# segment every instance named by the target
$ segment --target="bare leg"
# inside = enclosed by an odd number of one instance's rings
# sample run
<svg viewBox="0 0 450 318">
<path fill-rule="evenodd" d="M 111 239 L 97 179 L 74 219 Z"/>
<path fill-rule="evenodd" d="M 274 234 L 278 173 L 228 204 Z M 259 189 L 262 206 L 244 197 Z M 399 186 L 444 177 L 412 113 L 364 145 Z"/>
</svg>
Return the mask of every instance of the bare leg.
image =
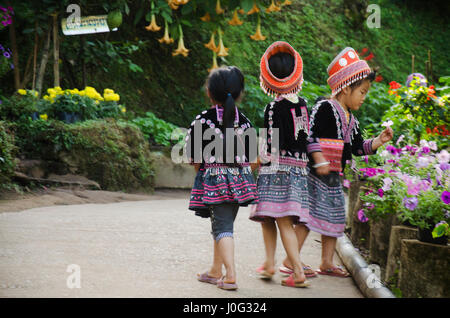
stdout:
<svg viewBox="0 0 450 318">
<path fill-rule="evenodd" d="M 285 217 L 281 218 L 277 218 L 276 220 L 280 233 L 283 244 L 291 264 L 293 264 L 294 277 L 294 281 L 299 282 L 304 282 L 306 279 L 301 263 L 298 251 L 298 243 L 291 217 Z"/>
<path fill-rule="evenodd" d="M 310 230 L 303 224 L 297 224 L 295 227 L 295 232 L 297 237 L 298 245 L 298 251 L 300 255 L 301 251 L 301 250 Z M 284 267 L 292 268 L 292 265 L 287 256 L 286 257 L 283 262 Z M 307 266 L 303 263 L 302 261 L 302 266 Z"/>
<path fill-rule="evenodd" d="M 236 283 L 236 274 L 234 258 L 234 242 L 233 237 L 224 237 L 217 242 L 219 254 L 224 265 L 226 270 L 226 273 L 224 281 L 226 283 Z"/>
<path fill-rule="evenodd" d="M 209 272 L 208 271 L 208 276 L 217 278 L 221 278 L 222 276 L 222 267 L 223 263 L 219 251 L 218 243 L 214 240 L 214 252 L 213 263 Z"/>
<path fill-rule="evenodd" d="M 322 235 L 322 261 L 320 267 L 321 270 L 326 270 L 326 269 L 335 267 L 333 262 L 333 258 L 337 239 L 333 237 Z"/>
<path fill-rule="evenodd" d="M 264 267 L 267 272 L 274 274 L 275 272 L 275 255 L 277 240 L 277 230 L 276 225 L 273 219 L 266 219 L 264 223 L 262 223 L 262 229 L 265 247 L 266 259 L 264 263 Z"/>
</svg>

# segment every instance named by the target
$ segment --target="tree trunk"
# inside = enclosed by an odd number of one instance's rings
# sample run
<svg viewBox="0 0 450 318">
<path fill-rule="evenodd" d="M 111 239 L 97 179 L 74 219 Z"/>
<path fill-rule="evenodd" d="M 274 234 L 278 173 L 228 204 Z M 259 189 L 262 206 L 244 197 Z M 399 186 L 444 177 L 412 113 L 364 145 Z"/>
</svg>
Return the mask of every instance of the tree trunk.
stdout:
<svg viewBox="0 0 450 318">
<path fill-rule="evenodd" d="M 54 63 L 53 67 L 54 75 L 54 86 L 60 86 L 60 82 L 59 63 L 59 48 L 58 27 L 58 21 L 56 12 L 53 16 L 53 57 Z"/>
<path fill-rule="evenodd" d="M 34 44 L 33 63 L 33 70 L 32 89 L 35 90 L 36 86 L 36 81 L 37 63 L 37 56 L 39 37 L 37 31 L 37 20 L 35 23 L 35 40 Z"/>
<path fill-rule="evenodd" d="M 13 23 L 9 25 L 9 34 L 11 45 L 13 62 L 14 66 L 13 72 L 14 74 L 14 82 L 15 90 L 21 89 L 20 85 L 21 81 L 20 80 L 20 75 L 19 58 L 19 54 L 17 45 L 15 29 L 14 24 L 14 15 L 12 18 Z"/>
<path fill-rule="evenodd" d="M 37 78 L 36 87 L 37 90 L 40 96 L 42 89 L 44 76 L 47 62 L 48 62 L 50 44 L 51 32 L 51 25 L 50 23 L 48 30 L 47 36 L 42 54 L 40 66 Z"/>
</svg>

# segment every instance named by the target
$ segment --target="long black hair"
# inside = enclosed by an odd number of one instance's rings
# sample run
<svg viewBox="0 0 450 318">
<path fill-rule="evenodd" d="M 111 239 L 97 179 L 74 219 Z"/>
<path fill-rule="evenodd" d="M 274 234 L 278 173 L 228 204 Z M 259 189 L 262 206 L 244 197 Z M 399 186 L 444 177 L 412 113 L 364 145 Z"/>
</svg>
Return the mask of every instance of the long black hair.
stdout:
<svg viewBox="0 0 450 318">
<path fill-rule="evenodd" d="M 223 105 L 224 110 L 223 115 L 223 122 L 222 131 L 224 135 L 224 149 L 227 149 L 226 144 L 226 132 L 227 128 L 234 128 L 234 122 L 236 114 L 235 107 L 235 102 L 241 95 L 244 89 L 244 77 L 240 69 L 234 66 L 229 66 L 225 67 L 222 67 L 212 70 L 206 81 L 206 86 L 213 101 Z M 225 156 L 226 152 L 224 152 L 224 162 L 225 160 Z"/>
</svg>

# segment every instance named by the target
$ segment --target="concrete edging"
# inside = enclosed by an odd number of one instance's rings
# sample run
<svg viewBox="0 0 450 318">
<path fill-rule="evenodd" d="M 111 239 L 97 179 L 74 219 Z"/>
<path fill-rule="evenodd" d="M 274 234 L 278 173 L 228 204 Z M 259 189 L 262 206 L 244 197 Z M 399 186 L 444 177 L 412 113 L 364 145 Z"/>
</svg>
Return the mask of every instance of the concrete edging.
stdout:
<svg viewBox="0 0 450 318">
<path fill-rule="evenodd" d="M 374 274 L 366 262 L 354 247 L 346 235 L 345 235 L 337 239 L 336 250 L 344 264 L 351 274 L 356 284 L 365 297 L 372 298 L 396 298 L 393 293 L 380 282 L 378 277 L 374 284 L 375 285 L 380 285 L 380 287 L 369 287 L 368 280 L 370 276 Z"/>
</svg>

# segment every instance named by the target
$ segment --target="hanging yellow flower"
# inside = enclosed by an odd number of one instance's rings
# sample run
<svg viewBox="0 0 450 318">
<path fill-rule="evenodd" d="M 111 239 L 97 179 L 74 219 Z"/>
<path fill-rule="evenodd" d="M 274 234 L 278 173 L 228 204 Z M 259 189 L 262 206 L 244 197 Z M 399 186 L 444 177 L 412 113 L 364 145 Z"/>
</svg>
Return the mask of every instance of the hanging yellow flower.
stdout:
<svg viewBox="0 0 450 318">
<path fill-rule="evenodd" d="M 218 68 L 219 67 L 217 61 L 217 56 L 215 52 L 213 52 L 213 63 L 212 67 L 208 69 L 208 72 L 210 72 L 214 69 Z"/>
<path fill-rule="evenodd" d="M 278 7 L 274 2 L 274 0 L 272 0 L 271 3 L 271 4 L 266 10 L 267 13 L 276 12 L 281 10 L 281 7 Z"/>
<path fill-rule="evenodd" d="M 254 0 L 254 4 L 251 10 L 247 12 L 247 15 L 249 15 L 260 12 L 260 10 L 257 5 L 255 1 Z"/>
<path fill-rule="evenodd" d="M 217 14 L 219 15 L 224 13 L 225 11 L 221 8 L 220 1 L 221 0 L 217 0 L 216 5 L 216 9 L 215 9 Z"/>
<path fill-rule="evenodd" d="M 177 3 L 175 0 L 169 0 L 167 1 L 170 8 L 174 10 L 177 10 L 179 5 Z"/>
<path fill-rule="evenodd" d="M 234 12 L 233 18 L 229 21 L 228 22 L 229 24 L 235 26 L 244 24 L 242 23 L 244 22 L 240 20 L 238 16 L 238 13 L 237 8 Z"/>
<path fill-rule="evenodd" d="M 217 55 L 221 57 L 229 56 L 228 55 L 228 48 L 225 47 L 222 40 L 221 32 L 220 27 L 218 31 L 219 35 L 219 44 L 217 50 Z"/>
<path fill-rule="evenodd" d="M 152 14 L 151 19 L 151 23 L 147 26 L 145 28 L 146 30 L 156 32 L 160 30 L 162 28 L 158 26 L 156 22 L 156 19 L 154 14 Z"/>
<path fill-rule="evenodd" d="M 238 10 L 239 14 L 243 14 L 246 12 L 242 9 L 240 9 Z"/>
<path fill-rule="evenodd" d="M 261 32 L 260 17 L 258 14 L 258 20 L 256 32 L 255 34 L 250 36 L 250 38 L 256 41 L 262 41 L 266 39 L 266 36 L 263 36 Z"/>
<path fill-rule="evenodd" d="M 172 38 L 170 38 L 169 33 L 168 23 L 166 19 L 165 21 L 165 29 L 163 38 L 158 39 L 159 42 L 161 43 L 170 44 L 174 42 L 174 39 Z"/>
<path fill-rule="evenodd" d="M 204 46 L 214 52 L 217 52 L 218 50 L 218 48 L 215 43 L 215 32 L 213 32 L 211 36 L 210 41 L 206 44 L 204 44 Z"/>
<path fill-rule="evenodd" d="M 209 13 L 207 12 L 204 16 L 200 18 L 202 21 L 207 22 L 211 20 L 211 17 Z"/>
<path fill-rule="evenodd" d="M 293 3 L 289 0 L 286 0 L 280 5 L 283 6 L 291 5 Z"/>
<path fill-rule="evenodd" d="M 172 52 L 172 55 L 175 56 L 180 55 L 180 54 L 187 58 L 189 51 L 189 50 L 185 48 L 184 44 L 182 28 L 180 23 L 179 28 L 180 32 L 180 36 L 178 44 L 178 48 Z"/>
</svg>

